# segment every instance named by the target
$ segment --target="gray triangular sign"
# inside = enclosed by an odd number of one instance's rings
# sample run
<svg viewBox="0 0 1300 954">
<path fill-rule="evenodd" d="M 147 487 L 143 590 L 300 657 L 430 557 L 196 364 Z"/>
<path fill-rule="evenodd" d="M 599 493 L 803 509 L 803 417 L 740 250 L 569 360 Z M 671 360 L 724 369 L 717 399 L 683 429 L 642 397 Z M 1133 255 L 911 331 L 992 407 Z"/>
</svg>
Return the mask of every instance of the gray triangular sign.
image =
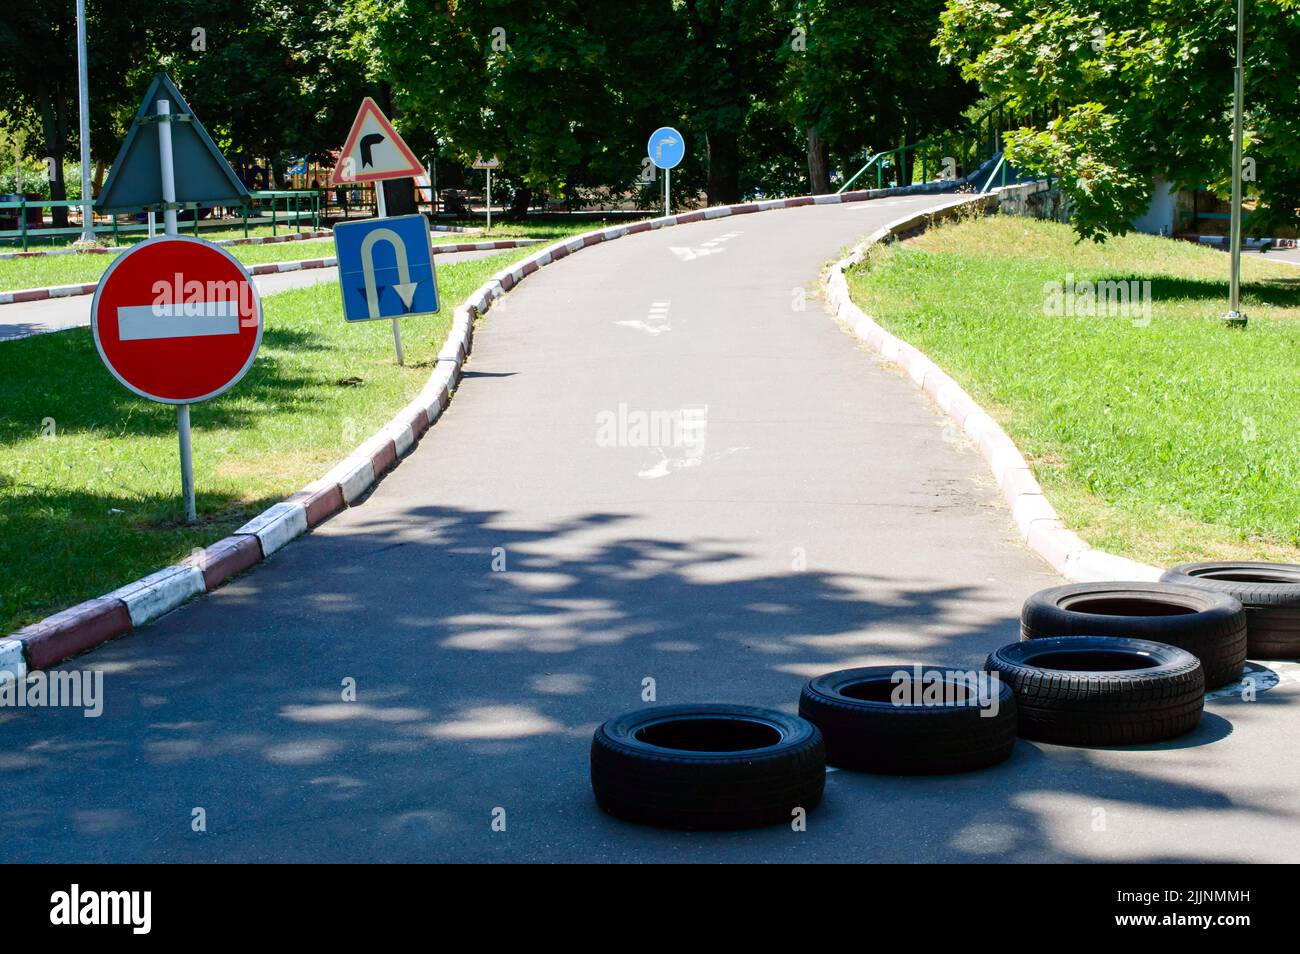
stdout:
<svg viewBox="0 0 1300 954">
<path fill-rule="evenodd" d="M 156 103 L 162 99 L 170 100 L 171 115 L 187 117 L 171 123 L 176 202 L 209 205 L 243 205 L 248 196 L 247 191 L 168 76 L 160 73 L 155 76 L 134 119 L 95 204 L 96 210 L 102 212 L 131 211 L 163 206 L 157 121 L 151 118 L 157 114 Z"/>
</svg>

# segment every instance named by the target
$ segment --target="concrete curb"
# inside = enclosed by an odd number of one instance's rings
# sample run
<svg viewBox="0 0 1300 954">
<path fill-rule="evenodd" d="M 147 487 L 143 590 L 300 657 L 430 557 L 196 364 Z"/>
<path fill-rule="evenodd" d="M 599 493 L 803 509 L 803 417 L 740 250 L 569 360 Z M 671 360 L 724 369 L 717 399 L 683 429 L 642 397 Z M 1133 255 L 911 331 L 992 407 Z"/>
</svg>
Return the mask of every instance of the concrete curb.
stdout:
<svg viewBox="0 0 1300 954">
<path fill-rule="evenodd" d="M 5 292 L 0 292 L 0 305 L 93 294 L 99 282 L 54 286 Z"/>
<path fill-rule="evenodd" d="M 90 283 L 21 290 L 9 292 L 0 292 L 0 305 L 64 297 L 93 294 L 99 282 Z M 251 276 L 333 267 L 338 264 L 335 256 L 319 259 L 266 263 L 244 266 Z M 518 239 L 474 243 L 436 244 L 432 246 L 432 255 L 461 252 L 519 248 L 543 243 L 542 239 Z"/>
<path fill-rule="evenodd" d="M 1003 192 L 1014 190 L 1027 191 L 1025 183 L 992 190 L 989 194 L 961 199 L 888 223 L 827 270 L 822 283 L 836 317 L 850 328 L 870 349 L 900 367 L 978 447 L 1011 511 L 1020 535 L 1027 545 L 1069 581 L 1082 582 L 1124 580 L 1158 580 L 1163 570 L 1093 548 L 1066 527 L 1046 497 L 1029 466 L 1010 437 L 980 405 L 925 354 L 885 330 L 851 301 L 844 272 L 861 263 L 871 246 L 920 230 L 932 223 L 967 210 L 989 211 L 997 206 Z"/>
<path fill-rule="evenodd" d="M 489 310 L 492 303 L 534 272 L 585 248 L 633 234 L 709 219 L 817 204 L 838 204 L 892 196 L 937 193 L 936 182 L 918 186 L 861 191 L 828 196 L 807 196 L 722 206 L 595 230 L 553 243 L 492 276 L 454 311 L 452 325 L 426 386 L 402 410 L 320 479 L 273 506 L 225 538 L 195 552 L 185 560 L 97 598 L 76 605 L 17 631 L 0 645 L 18 641 L 28 670 L 46 668 L 130 632 L 134 628 L 173 610 L 192 597 L 216 589 L 340 511 L 362 499 L 403 454 L 410 450 L 448 407 L 472 346 L 475 321 Z M 532 245 L 540 240 L 512 240 Z M 501 243 L 472 243 L 500 247 Z M 872 240 L 887 234 L 881 229 Z M 925 220 L 925 213 L 911 218 Z"/>
<path fill-rule="evenodd" d="M 17 640 L 0 640 L 0 684 L 9 679 L 23 679 L 27 674 L 27 666 L 22 650 L 22 643 Z"/>
</svg>

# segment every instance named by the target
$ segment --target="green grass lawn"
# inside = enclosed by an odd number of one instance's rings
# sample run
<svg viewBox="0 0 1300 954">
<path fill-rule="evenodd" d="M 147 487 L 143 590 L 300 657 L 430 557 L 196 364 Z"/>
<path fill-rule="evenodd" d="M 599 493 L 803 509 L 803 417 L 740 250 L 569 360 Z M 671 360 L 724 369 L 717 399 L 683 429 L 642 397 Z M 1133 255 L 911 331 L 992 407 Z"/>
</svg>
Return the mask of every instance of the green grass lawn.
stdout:
<svg viewBox="0 0 1300 954">
<path fill-rule="evenodd" d="M 59 255 L 0 260 L 0 290 L 7 291 L 96 281 L 115 258 L 109 255 Z M 432 244 L 453 244 L 521 238 L 536 238 L 552 240 L 602 227 L 603 223 L 571 225 L 527 224 L 514 225 L 508 223 L 478 234 L 436 232 L 432 234 Z M 332 257 L 335 251 L 333 238 L 225 247 L 240 261 L 248 265 L 272 262 L 304 260 Z"/>
<path fill-rule="evenodd" d="M 1245 330 L 1226 328 L 1218 319 L 1226 310 L 1228 255 L 1182 242 L 1145 236 L 1077 244 L 1068 226 L 998 215 L 937 228 L 905 243 L 879 248 L 848 279 L 855 301 L 888 329 L 927 353 L 994 415 L 1018 444 L 1065 522 L 1094 546 L 1160 566 L 1195 559 L 1262 559 L 1300 562 L 1300 362 L 1300 267 L 1247 257 L 1243 262 Z M 1150 280 L 1150 321 L 1141 315 L 1088 317 L 1047 314 L 1048 283 L 1062 283 L 1072 281 Z"/>
<path fill-rule="evenodd" d="M 336 283 L 268 295 L 264 300 L 265 330 L 259 356 L 246 377 L 226 395 L 192 408 L 194 466 L 200 524 L 182 524 L 174 407 L 151 403 L 128 392 L 104 369 L 87 328 L 0 343 L 0 634 L 154 571 L 231 532 L 261 510 L 317 478 L 385 422 L 424 386 L 457 306 L 492 273 L 531 253 L 526 248 L 437 267 L 443 312 L 402 321 L 407 367 L 395 365 L 390 322 L 344 323 Z"/>
</svg>

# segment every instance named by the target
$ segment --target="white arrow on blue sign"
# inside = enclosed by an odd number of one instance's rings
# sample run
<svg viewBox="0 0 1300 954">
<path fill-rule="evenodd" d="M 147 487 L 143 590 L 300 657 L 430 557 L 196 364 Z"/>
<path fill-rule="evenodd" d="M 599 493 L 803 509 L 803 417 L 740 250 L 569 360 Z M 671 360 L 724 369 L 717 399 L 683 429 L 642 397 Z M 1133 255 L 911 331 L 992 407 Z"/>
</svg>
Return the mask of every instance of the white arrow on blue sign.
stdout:
<svg viewBox="0 0 1300 954">
<path fill-rule="evenodd" d="M 423 214 L 414 214 L 336 224 L 334 231 L 345 319 L 351 322 L 438 312 L 439 307 L 437 287 L 432 257 L 429 224 Z"/>
<path fill-rule="evenodd" d="M 685 150 L 684 139 L 680 133 L 673 127 L 661 127 L 654 132 L 649 139 L 647 148 L 649 157 L 657 168 L 664 169 L 671 169 L 677 166 L 683 158 Z"/>
</svg>

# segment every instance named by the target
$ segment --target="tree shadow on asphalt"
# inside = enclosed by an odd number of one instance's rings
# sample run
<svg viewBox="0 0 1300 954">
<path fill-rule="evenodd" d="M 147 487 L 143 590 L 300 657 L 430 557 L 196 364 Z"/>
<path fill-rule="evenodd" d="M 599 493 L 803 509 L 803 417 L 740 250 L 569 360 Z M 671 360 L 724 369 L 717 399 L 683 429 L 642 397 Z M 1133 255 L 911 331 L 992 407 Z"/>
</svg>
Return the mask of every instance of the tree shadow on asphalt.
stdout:
<svg viewBox="0 0 1300 954">
<path fill-rule="evenodd" d="M 740 539 L 656 540 L 621 531 L 629 516 L 596 512 L 543 527 L 517 528 L 503 512 L 420 508 L 371 516 L 362 531 L 330 528 L 273 556 L 278 572 L 258 571 L 81 661 L 105 672 L 105 715 L 91 720 L 70 709 L 0 711 L 0 823 L 5 829 L 3 860 L 441 861 L 1084 861 L 1111 856 L 1147 861 L 1196 861 L 1222 857 L 1175 833 L 1232 810 L 1236 823 L 1289 816 L 1270 780 L 1231 790 L 1195 779 L 1197 770 L 1243 711 L 1255 722 L 1278 717 L 1288 698 L 1265 693 L 1251 706 L 1218 708 L 1192 736 L 1161 751 L 1071 749 L 1021 741 L 1011 761 L 978 774 L 917 779 L 834 772 L 805 833 L 784 826 L 744 833 L 675 833 L 627 825 L 600 814 L 591 797 L 586 765 L 591 732 L 603 719 L 640 706 L 650 678 L 657 702 L 727 701 L 795 711 L 801 681 L 815 673 L 862 664 L 926 662 L 977 668 L 991 649 L 1017 639 L 1017 621 L 1005 613 L 1006 597 L 980 584 L 957 585 L 791 567 L 788 553 L 765 560 Z M 1152 810 L 1171 831 L 1159 853 L 1127 847 L 1135 818 Z M 191 832 L 192 811 L 202 807 L 208 830 Z"/>
</svg>

